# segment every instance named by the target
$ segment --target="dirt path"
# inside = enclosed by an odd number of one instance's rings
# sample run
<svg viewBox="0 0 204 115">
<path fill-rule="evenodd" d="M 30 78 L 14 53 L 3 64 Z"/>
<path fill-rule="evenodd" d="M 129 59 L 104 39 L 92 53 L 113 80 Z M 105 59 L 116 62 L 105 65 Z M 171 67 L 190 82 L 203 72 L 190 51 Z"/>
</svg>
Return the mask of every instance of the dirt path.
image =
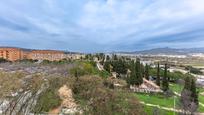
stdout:
<svg viewBox="0 0 204 115">
<path fill-rule="evenodd" d="M 60 112 L 61 108 L 60 107 L 56 107 L 58 108 L 53 109 L 48 112 L 49 115 L 58 115 Z"/>
<path fill-rule="evenodd" d="M 72 90 L 68 87 L 65 85 L 61 87 L 58 91 L 59 95 L 62 100 L 62 102 L 60 106 L 50 111 L 49 114 L 58 114 L 62 112 L 62 114 L 72 114 L 77 112 L 81 112 L 79 111 L 78 110 L 78 105 L 76 104 L 72 94 Z"/>
</svg>

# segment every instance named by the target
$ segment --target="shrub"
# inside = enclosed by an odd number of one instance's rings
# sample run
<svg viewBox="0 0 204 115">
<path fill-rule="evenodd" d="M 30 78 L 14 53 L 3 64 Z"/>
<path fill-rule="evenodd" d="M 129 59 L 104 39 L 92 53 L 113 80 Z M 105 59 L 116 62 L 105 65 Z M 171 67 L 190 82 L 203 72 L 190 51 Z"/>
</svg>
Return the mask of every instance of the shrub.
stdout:
<svg viewBox="0 0 204 115">
<path fill-rule="evenodd" d="M 57 77 L 53 77 L 55 78 L 50 78 L 49 81 L 49 86 L 45 91 L 41 93 L 37 101 L 37 104 L 34 109 L 34 113 L 38 113 L 47 112 L 52 109 L 57 107 L 60 106 L 62 100 L 60 98 L 58 94 L 58 89 L 65 83 L 65 79 L 63 78 Z"/>
<path fill-rule="evenodd" d="M 3 58 L 0 58 L 0 63 L 4 63 L 9 61 Z"/>
<path fill-rule="evenodd" d="M 134 96 L 128 95 L 128 92 L 109 89 L 108 87 L 104 86 L 104 81 L 102 78 L 95 76 L 83 76 L 79 78 L 77 82 L 76 82 L 72 85 L 72 89 L 74 94 L 75 99 L 81 104 L 85 115 L 87 114 L 88 115 L 119 115 L 129 114 L 136 115 L 142 115 L 142 113 L 143 113 L 140 105 L 138 101 Z"/>
<path fill-rule="evenodd" d="M 59 106 L 61 104 L 61 100 L 57 93 L 54 89 L 48 88 L 45 92 L 41 93 L 41 94 L 37 102 L 37 104 L 34 109 L 35 114 L 36 113 L 47 112 L 52 109 Z"/>
</svg>

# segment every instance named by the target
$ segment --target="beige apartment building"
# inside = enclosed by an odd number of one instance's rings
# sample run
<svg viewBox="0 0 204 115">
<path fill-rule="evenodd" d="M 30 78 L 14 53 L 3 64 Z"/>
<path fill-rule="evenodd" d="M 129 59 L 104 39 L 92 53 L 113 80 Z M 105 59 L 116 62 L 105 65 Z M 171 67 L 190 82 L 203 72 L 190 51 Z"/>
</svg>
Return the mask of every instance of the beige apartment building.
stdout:
<svg viewBox="0 0 204 115">
<path fill-rule="evenodd" d="M 54 61 L 58 61 L 63 59 L 66 58 L 65 55 L 65 53 L 61 51 L 47 50 L 34 50 L 30 52 L 28 56 L 28 59 L 39 60 L 45 60 Z"/>
</svg>

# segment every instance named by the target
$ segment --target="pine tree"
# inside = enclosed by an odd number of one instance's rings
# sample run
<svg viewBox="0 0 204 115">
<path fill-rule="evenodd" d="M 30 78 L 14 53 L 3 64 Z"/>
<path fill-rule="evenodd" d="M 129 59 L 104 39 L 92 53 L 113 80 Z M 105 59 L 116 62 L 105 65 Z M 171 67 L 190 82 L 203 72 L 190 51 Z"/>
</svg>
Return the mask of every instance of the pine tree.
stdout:
<svg viewBox="0 0 204 115">
<path fill-rule="evenodd" d="M 160 86 L 160 66 L 158 61 L 157 72 L 156 84 L 159 86 Z"/>
<path fill-rule="evenodd" d="M 168 91 L 169 87 L 169 85 L 167 75 L 167 64 L 165 64 L 165 67 L 163 79 L 162 82 L 163 80 L 162 85 L 163 92 L 164 91 Z"/>
<path fill-rule="evenodd" d="M 149 79 L 149 67 L 146 63 L 145 68 L 145 77 L 148 81 Z"/>
</svg>

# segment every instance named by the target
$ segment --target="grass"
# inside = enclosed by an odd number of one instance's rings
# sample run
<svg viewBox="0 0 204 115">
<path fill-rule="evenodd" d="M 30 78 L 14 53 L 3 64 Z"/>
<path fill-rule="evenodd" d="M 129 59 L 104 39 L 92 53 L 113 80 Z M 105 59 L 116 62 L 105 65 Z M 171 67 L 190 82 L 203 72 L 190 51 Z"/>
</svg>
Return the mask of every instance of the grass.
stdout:
<svg viewBox="0 0 204 115">
<path fill-rule="evenodd" d="M 179 93 L 183 90 L 183 86 L 178 84 L 170 84 L 169 86 L 172 91 Z"/>
<path fill-rule="evenodd" d="M 147 115 L 155 115 L 152 113 L 155 113 L 153 112 L 158 113 L 158 115 L 173 115 L 174 113 L 174 112 L 160 109 L 159 108 L 158 112 L 155 112 L 157 109 L 158 108 L 148 106 L 144 106 L 144 110 Z M 177 114 L 178 113 L 174 114 L 177 115 Z"/>
<path fill-rule="evenodd" d="M 165 98 L 164 96 L 160 95 L 155 95 L 141 94 L 136 94 L 136 96 L 139 100 L 144 102 L 147 103 L 155 105 L 158 105 L 164 107 L 173 108 L 174 102 L 174 101 L 173 97 Z"/>
</svg>

